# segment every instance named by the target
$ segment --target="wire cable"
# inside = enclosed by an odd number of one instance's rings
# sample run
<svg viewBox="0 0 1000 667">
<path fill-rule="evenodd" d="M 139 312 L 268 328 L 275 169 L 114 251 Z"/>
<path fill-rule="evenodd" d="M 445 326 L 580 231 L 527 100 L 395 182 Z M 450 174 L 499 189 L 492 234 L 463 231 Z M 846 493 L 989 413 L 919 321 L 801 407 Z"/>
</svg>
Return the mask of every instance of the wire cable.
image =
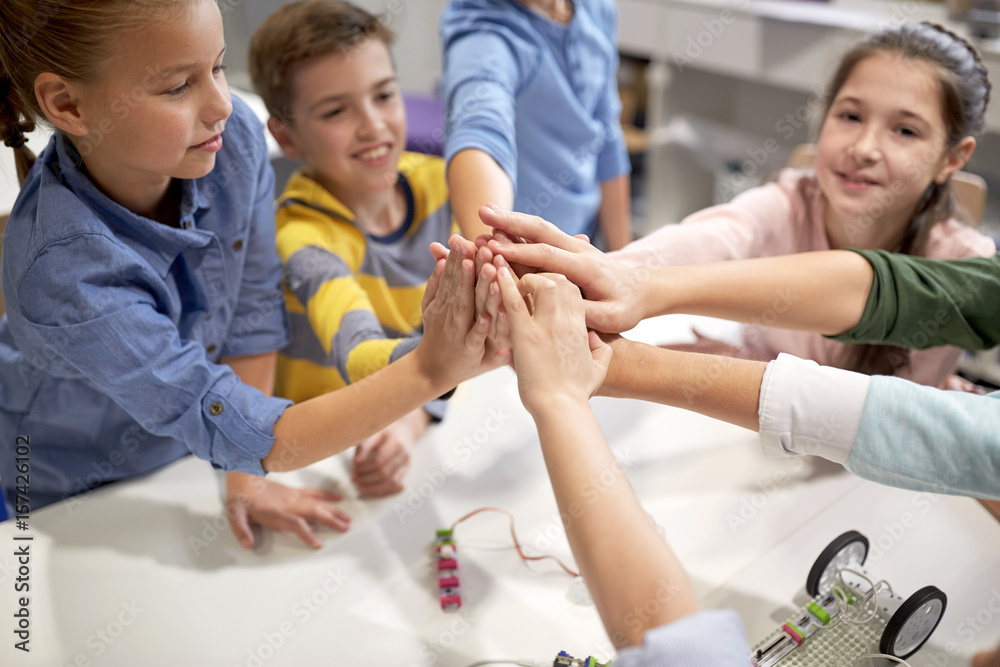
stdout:
<svg viewBox="0 0 1000 667">
<path fill-rule="evenodd" d="M 549 555 L 529 556 L 524 553 L 516 535 L 514 527 L 514 516 L 509 512 L 500 508 L 490 507 L 485 507 L 473 511 L 459 518 L 451 525 L 450 529 L 454 531 L 458 524 L 478 514 L 491 511 L 503 514 L 509 519 L 511 536 L 516 550 L 522 560 L 527 561 L 553 560 L 566 572 L 571 576 L 576 577 L 580 576 L 578 572 L 570 568 L 562 562 L 559 558 Z"/>
<path fill-rule="evenodd" d="M 846 591 L 851 589 L 843 579 L 843 574 L 847 572 L 855 575 L 867 582 L 870 588 L 864 596 L 859 598 L 861 613 L 869 612 L 868 603 L 874 599 L 875 603 L 867 618 L 853 618 L 849 612 L 849 608 L 845 597 L 839 591 L 835 593 L 837 601 L 837 613 L 836 618 L 840 621 L 846 623 L 848 627 L 865 646 L 868 640 L 864 638 L 857 628 L 872 622 L 878 613 L 878 591 L 883 588 L 887 589 L 890 595 L 895 595 L 891 586 L 885 579 L 875 583 L 865 574 L 852 568 L 842 568 L 840 572 L 840 581 Z M 870 665 L 873 658 L 887 658 L 907 667 L 911 667 L 909 663 L 898 657 L 882 653 L 866 653 L 856 657 L 852 664 L 857 665 L 862 659 L 868 659 Z M 835 626 L 826 626 L 830 629 Z"/>
</svg>

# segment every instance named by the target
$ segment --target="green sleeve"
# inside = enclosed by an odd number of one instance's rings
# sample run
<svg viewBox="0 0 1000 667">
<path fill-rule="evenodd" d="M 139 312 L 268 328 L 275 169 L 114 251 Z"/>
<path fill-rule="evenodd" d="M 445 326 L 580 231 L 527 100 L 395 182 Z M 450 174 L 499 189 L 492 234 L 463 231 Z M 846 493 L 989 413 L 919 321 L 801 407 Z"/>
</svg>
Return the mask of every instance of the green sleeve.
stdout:
<svg viewBox="0 0 1000 667">
<path fill-rule="evenodd" d="M 911 349 L 922 349 L 947 344 L 969 349 L 989 349 L 1000 343 L 1000 256 L 954 260 L 935 260 L 878 250 L 853 250 L 864 257 L 874 268 L 874 280 L 862 318 L 856 326 L 831 339 L 845 343 L 888 344 Z"/>
</svg>

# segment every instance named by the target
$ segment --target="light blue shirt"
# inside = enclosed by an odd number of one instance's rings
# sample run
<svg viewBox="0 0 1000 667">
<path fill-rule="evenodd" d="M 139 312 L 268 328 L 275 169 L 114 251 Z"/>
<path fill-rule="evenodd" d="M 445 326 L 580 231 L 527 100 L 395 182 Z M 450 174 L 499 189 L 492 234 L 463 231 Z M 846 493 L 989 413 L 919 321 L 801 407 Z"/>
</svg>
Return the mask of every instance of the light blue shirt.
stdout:
<svg viewBox="0 0 1000 667">
<path fill-rule="evenodd" d="M 647 631 L 642 645 L 623 649 L 613 663 L 614 667 L 744 667 L 749 666 L 750 652 L 741 618 L 732 610 L 704 610 L 670 623 Z"/>
<path fill-rule="evenodd" d="M 915 490 L 1000 500 L 1000 400 L 1000 392 L 982 396 L 956 391 L 944 391 L 888 376 L 876 376 L 871 379 L 850 454 L 843 465 L 858 476 L 887 485 Z"/>
<path fill-rule="evenodd" d="M 153 470 L 191 452 L 221 468 L 263 474 L 260 460 L 272 449 L 274 423 L 291 402 L 267 397 L 240 381 L 229 367 L 218 363 L 221 357 L 265 353 L 281 348 L 288 340 L 279 262 L 274 239 L 274 180 L 260 123 L 244 103 L 235 98 L 214 170 L 202 179 L 182 181 L 181 228 L 173 228 L 136 215 L 106 197 L 82 171 L 79 153 L 58 133 L 40 155 L 21 190 L 5 230 L 2 258 L 2 281 L 7 313 L 0 323 L 0 478 L 9 498 L 13 499 L 15 438 L 21 434 L 30 437 L 30 496 L 32 509 L 103 484 Z"/>
<path fill-rule="evenodd" d="M 1000 392 L 985 396 L 956 391 L 945 391 L 889 376 L 867 376 L 782 354 L 768 365 L 762 381 L 758 412 L 762 449 L 771 456 L 816 455 L 841 464 L 860 477 L 890 486 L 915 490 L 1000 500 L 1000 396 Z"/>
<path fill-rule="evenodd" d="M 444 92 L 448 111 L 445 157 L 448 161 L 461 150 L 475 147 L 491 155 L 510 177 L 515 189 L 514 209 L 548 219 L 567 233 L 594 235 L 601 198 L 600 183 L 629 172 L 629 163 L 620 126 L 621 105 L 617 90 L 616 5 L 610 0 L 576 0 L 573 21 L 564 26 L 530 11 L 514 0 L 452 0 L 442 15 L 440 27 L 444 54 Z"/>
</svg>

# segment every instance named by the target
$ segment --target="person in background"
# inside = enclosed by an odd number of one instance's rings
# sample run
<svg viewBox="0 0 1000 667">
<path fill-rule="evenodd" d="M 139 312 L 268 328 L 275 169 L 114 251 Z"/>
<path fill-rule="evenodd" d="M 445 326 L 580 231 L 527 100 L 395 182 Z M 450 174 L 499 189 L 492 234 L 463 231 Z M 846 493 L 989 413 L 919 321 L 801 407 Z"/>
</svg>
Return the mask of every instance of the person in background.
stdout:
<svg viewBox="0 0 1000 667">
<path fill-rule="evenodd" d="M 260 488 L 227 490 L 228 515 L 243 546 L 252 544 L 249 521 L 297 530 L 305 539 L 308 519 L 344 531 L 349 519 L 327 502 L 335 496 L 284 487 L 261 477 L 268 471 L 296 469 L 342 451 L 498 362 L 484 357 L 491 318 L 476 314 L 474 247 L 457 235 L 449 240 L 455 257 L 438 263 L 423 298 L 424 338 L 410 354 L 358 384 L 296 404 L 272 396 L 276 354 L 289 340 L 274 233 L 274 179 L 260 123 L 245 104 L 230 96 L 223 64 L 225 46 L 220 8 L 213 0 L 112 0 L 89 4 L 7 0 L 0 7 L 0 139 L 15 150 L 23 184 L 6 226 L 1 266 L 6 314 L 0 322 L 0 476 L 9 499 L 16 488 L 15 447 L 19 436 L 30 437 L 30 497 L 31 509 L 158 469 L 192 452 L 224 470 L 258 476 Z M 48 123 L 56 132 L 37 160 L 23 143 L 36 122 Z M 31 41 L 13 26 L 33 26 Z"/>
<path fill-rule="evenodd" d="M 249 58 L 251 79 L 271 115 L 267 126 L 287 157 L 300 160 L 303 167 L 291 177 L 276 205 L 277 245 L 285 270 L 284 286 L 292 340 L 279 356 L 275 394 L 298 402 L 350 385 L 413 350 L 420 341 L 422 296 L 435 262 L 426 250 L 431 242 L 445 243 L 457 226 L 453 224 L 442 159 L 406 152 L 406 115 L 390 51 L 394 36 L 378 17 L 350 3 L 331 0 L 311 0 L 286 4 L 263 21 L 251 41 Z M 402 491 L 413 447 L 430 422 L 443 418 L 446 402 L 436 399 L 361 442 L 354 453 L 352 477 L 362 495 L 381 496 Z"/>
<path fill-rule="evenodd" d="M 775 182 L 749 190 L 727 203 L 691 215 L 679 225 L 668 225 L 613 255 L 629 266 L 681 265 L 852 247 L 889 250 L 909 255 L 948 259 L 993 255 L 996 250 L 993 240 L 963 223 L 955 201 L 950 177 L 967 163 L 983 130 L 992 85 L 978 53 L 970 43 L 938 25 L 921 23 L 892 26 L 865 37 L 843 57 L 828 85 L 813 169 L 784 169 Z M 785 352 L 823 364 L 871 374 L 895 375 L 927 385 L 974 390 L 974 386 L 952 374 L 962 351 L 954 345 L 915 352 L 885 345 L 845 345 L 811 332 L 783 330 L 759 324 L 743 328 L 743 343 L 735 347 L 706 337 L 683 349 L 721 353 L 767 361 Z"/>
<path fill-rule="evenodd" d="M 621 104 L 617 87 L 618 55 L 616 41 L 617 8 L 613 0 L 452 0 L 441 16 L 440 28 L 443 51 L 443 87 L 447 112 L 445 154 L 452 205 L 463 234 L 470 239 L 488 231 L 476 215 L 480 206 L 492 202 L 555 220 L 570 235 L 584 234 L 610 250 L 620 249 L 632 239 L 629 185 L 630 166 L 620 123 Z"/>
</svg>

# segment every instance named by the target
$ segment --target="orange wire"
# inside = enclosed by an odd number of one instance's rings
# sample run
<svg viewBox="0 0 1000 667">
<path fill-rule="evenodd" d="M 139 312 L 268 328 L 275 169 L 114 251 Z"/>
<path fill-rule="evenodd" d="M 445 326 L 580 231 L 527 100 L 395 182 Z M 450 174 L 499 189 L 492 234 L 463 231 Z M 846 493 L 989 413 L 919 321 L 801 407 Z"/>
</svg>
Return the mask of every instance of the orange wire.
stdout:
<svg viewBox="0 0 1000 667">
<path fill-rule="evenodd" d="M 457 519 L 451 526 L 450 530 L 454 531 L 458 524 L 467 519 L 480 513 L 490 511 L 501 513 L 507 516 L 509 520 L 511 536 L 516 550 L 521 559 L 525 561 L 536 561 L 548 559 L 554 561 L 565 571 L 573 577 L 579 577 L 579 573 L 566 566 L 559 558 L 550 555 L 532 556 L 526 555 L 523 551 L 515 533 L 514 526 L 514 516 L 509 512 L 500 508 L 490 507 L 485 507 L 473 511 Z"/>
</svg>

